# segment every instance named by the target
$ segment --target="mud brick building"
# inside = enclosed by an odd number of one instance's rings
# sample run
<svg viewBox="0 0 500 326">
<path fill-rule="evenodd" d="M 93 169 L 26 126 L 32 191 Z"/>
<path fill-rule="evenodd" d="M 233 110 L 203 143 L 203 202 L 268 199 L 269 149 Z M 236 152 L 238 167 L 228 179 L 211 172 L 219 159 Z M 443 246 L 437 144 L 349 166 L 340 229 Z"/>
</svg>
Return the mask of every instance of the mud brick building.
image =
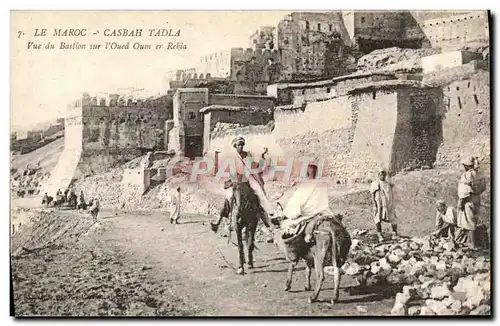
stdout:
<svg viewBox="0 0 500 326">
<path fill-rule="evenodd" d="M 244 118 L 253 118 L 258 117 L 257 120 L 252 119 L 245 122 L 248 124 L 260 123 L 260 116 L 257 112 L 250 116 L 244 115 L 251 110 L 267 112 L 275 105 L 275 98 L 266 96 L 235 94 L 210 94 L 207 88 L 200 88 L 186 89 L 182 88 L 177 90 L 174 96 L 174 119 L 165 122 L 166 142 L 169 150 L 173 150 L 185 153 L 186 156 L 191 157 L 202 156 L 207 149 L 210 138 L 207 136 L 218 121 L 225 122 L 226 120 L 233 121 L 233 118 L 245 123 Z M 228 110 L 221 111 L 227 111 L 227 115 L 220 112 L 223 107 L 238 107 L 238 110 L 232 110 L 234 114 L 231 118 Z M 217 108 L 216 112 L 212 116 L 212 109 Z M 269 113 L 262 113 L 262 115 L 269 117 Z"/>
</svg>

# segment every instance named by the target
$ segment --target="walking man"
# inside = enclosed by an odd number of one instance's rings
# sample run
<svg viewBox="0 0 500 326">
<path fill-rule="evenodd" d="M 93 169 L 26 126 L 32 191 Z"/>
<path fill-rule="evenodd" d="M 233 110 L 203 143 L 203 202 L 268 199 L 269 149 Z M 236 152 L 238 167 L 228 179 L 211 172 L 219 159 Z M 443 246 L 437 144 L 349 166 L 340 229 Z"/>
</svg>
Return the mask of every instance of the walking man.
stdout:
<svg viewBox="0 0 500 326">
<path fill-rule="evenodd" d="M 97 221 L 97 217 L 100 209 L 100 205 L 98 199 L 95 197 L 94 197 L 91 203 L 91 208 L 90 206 L 89 210 L 94 221 L 95 222 Z"/>
<path fill-rule="evenodd" d="M 178 220 L 180 216 L 180 203 L 181 205 L 180 196 L 180 187 L 178 186 L 173 193 L 169 194 L 168 198 L 170 215 L 170 223 L 173 224 L 178 224 Z"/>
<path fill-rule="evenodd" d="M 392 189 L 394 185 L 387 181 L 387 173 L 385 170 L 381 170 L 378 174 L 378 179 L 371 184 L 370 191 L 372 195 L 374 206 L 374 219 L 378 235 L 379 241 L 384 241 L 384 238 L 382 234 L 382 227 L 381 222 L 390 223 L 392 228 L 394 239 L 398 237 L 396 216 L 393 197 L 393 193 Z"/>
<path fill-rule="evenodd" d="M 83 209 L 84 211 L 87 207 L 86 202 L 84 196 L 83 190 L 82 189 L 78 198 L 77 205 L 77 210 Z"/>
</svg>

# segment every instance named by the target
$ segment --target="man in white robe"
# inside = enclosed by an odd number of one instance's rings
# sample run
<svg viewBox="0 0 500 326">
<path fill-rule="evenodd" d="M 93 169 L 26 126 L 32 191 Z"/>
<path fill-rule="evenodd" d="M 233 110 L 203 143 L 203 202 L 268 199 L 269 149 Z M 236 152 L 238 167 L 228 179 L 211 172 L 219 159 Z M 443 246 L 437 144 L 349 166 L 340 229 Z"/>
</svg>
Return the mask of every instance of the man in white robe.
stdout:
<svg viewBox="0 0 500 326">
<path fill-rule="evenodd" d="M 167 198 L 167 200 L 169 208 L 170 217 L 169 217 L 171 225 L 172 224 L 178 224 L 178 220 L 180 217 L 180 188 L 179 186 L 175 188 L 175 190 L 170 192 Z"/>
<path fill-rule="evenodd" d="M 378 174 L 378 179 L 371 184 L 370 191 L 371 192 L 374 205 L 374 221 L 376 225 L 379 241 L 383 241 L 382 229 L 381 222 L 390 223 L 393 231 L 393 238 L 398 238 L 397 227 L 397 223 L 392 189 L 394 185 L 386 180 L 387 174 L 385 170 L 381 170 Z"/>
<path fill-rule="evenodd" d="M 298 184 L 297 189 L 288 201 L 286 206 L 283 211 L 283 214 L 286 218 L 281 225 L 284 234 L 288 234 L 292 235 L 296 233 L 300 226 L 301 222 L 307 222 L 317 215 L 334 216 L 329 206 L 328 193 L 328 189 L 326 185 L 321 183 L 316 179 L 317 171 L 317 166 L 312 164 L 308 166 L 307 173 L 307 180 Z M 306 235 L 306 242 L 308 242 L 311 235 Z"/>
</svg>

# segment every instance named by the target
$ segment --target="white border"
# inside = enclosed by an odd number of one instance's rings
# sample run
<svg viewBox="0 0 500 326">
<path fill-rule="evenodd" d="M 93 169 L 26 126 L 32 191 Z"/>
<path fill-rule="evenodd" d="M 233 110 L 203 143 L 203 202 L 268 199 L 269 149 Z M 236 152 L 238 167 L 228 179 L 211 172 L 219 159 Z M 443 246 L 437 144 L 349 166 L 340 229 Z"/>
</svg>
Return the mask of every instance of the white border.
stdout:
<svg viewBox="0 0 500 326">
<path fill-rule="evenodd" d="M 75 2 L 65 1 L 10 1 L 4 0 L 1 5 L 2 9 L 2 43 L 2 74 L 3 108 L 0 112 L 1 116 L 0 120 L 4 128 L 5 135 L 0 138 L 1 149 L 3 153 L 8 153 L 9 143 L 7 132 L 9 127 L 10 60 L 10 47 L 5 45 L 10 44 L 10 9 L 51 10 L 92 9 L 167 10 L 165 9 L 182 10 L 207 9 L 216 10 L 308 10 L 357 9 L 409 9 L 402 6 L 411 6 L 411 9 L 429 9 L 436 10 L 457 9 L 491 9 L 495 15 L 499 1 L 478 0 L 472 1 L 457 0 L 451 1 L 422 0 L 409 2 L 393 1 L 364 1 L 356 0 L 329 2 L 288 0 L 282 2 L 279 7 L 277 1 L 261 0 L 253 0 L 248 2 L 230 1 L 200 1 L 188 0 L 163 2 L 142 0 L 138 1 L 129 1 L 123 0 L 113 4 L 102 0 L 91 0 Z M 2 325 L 13 324 L 15 320 L 9 316 L 10 305 L 9 258 L 9 232 L 8 217 L 9 211 L 7 211 L 1 224 L 0 237 L 2 241 L 0 248 L 1 256 L 3 261 L 0 278 L 0 287 L 2 314 L 1 312 Z M 0 206 L 8 210 L 10 194 L 9 189 L 9 178 L 7 172 L 10 162 L 6 159 L 1 161 L 0 185 L 2 185 L 2 194 L 1 199 L 4 204 Z M 336 325 L 347 323 L 351 325 L 363 323 L 362 320 L 351 321 L 347 320 L 321 320 Z M 275 320 L 264 321 L 256 319 L 253 323 L 266 324 L 279 321 Z M 370 323 L 384 323 L 391 322 L 390 320 L 366 320 Z M 499 300 L 496 288 L 492 290 L 496 293 L 496 313 L 499 314 L 498 305 Z M 438 323 L 456 323 L 460 320 L 439 320 Z M 498 41 L 495 33 L 495 53 L 498 53 L 497 49 Z M 419 320 L 411 323 L 421 324 L 431 322 Z M 74 323 L 82 324 L 85 320 L 70 320 Z M 498 95 L 498 80 L 494 92 Z M 94 320 L 94 323 L 100 324 L 106 321 Z M 498 251 L 493 259 L 498 262 Z M 33 321 L 24 321 L 23 324 L 31 324 Z M 498 129 L 500 125 L 495 118 L 495 123 Z M 280 321 L 289 324 L 292 320 Z M 311 321 L 300 320 L 300 322 L 310 323 Z M 498 153 L 498 146 L 493 150 Z M 134 320 L 144 324 L 145 321 Z M 497 110 L 496 117 L 500 116 Z M 401 323 L 399 319 L 394 322 Z M 178 322 L 170 320 L 169 323 Z M 470 323 L 469 319 L 463 321 Z M 44 323 L 54 322 L 50 320 Z M 195 321 L 183 321 L 190 323 Z M 6 157 L 10 160 L 10 155 Z M 496 219 L 496 215 L 491 217 Z M 498 263 L 494 265 L 498 268 Z M 233 323 L 238 321 L 229 321 Z"/>
</svg>

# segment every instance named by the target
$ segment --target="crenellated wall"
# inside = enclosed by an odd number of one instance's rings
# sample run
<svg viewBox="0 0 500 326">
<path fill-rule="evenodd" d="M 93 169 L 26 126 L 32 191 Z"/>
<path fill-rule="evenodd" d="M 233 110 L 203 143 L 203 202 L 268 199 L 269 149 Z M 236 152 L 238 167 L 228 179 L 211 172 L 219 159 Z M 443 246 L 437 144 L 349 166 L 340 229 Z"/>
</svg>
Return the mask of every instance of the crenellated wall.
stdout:
<svg viewBox="0 0 500 326">
<path fill-rule="evenodd" d="M 127 99 L 113 94 L 106 98 L 91 97 L 85 92 L 81 98 L 68 106 L 65 122 L 65 146 L 58 163 L 51 173 L 51 178 L 44 187 L 48 193 L 54 193 L 59 189 L 67 187 L 74 178 L 84 175 L 99 173 L 117 164 L 124 163 L 148 151 L 165 150 L 165 122 L 170 115 L 164 98 L 158 98 L 153 100 Z"/>
<path fill-rule="evenodd" d="M 356 62 L 359 57 L 375 50 L 392 47 L 411 48 L 434 47 L 459 50 L 468 42 L 487 40 L 489 31 L 488 22 L 488 15 L 486 11 L 451 12 L 399 11 L 350 11 L 310 12 L 293 12 L 277 23 L 277 27 L 262 27 L 250 35 L 251 48 L 234 48 L 204 56 L 200 60 L 196 69 L 197 75 L 210 73 L 212 77 L 229 78 L 236 81 L 257 82 L 267 81 L 271 83 L 281 81 L 313 80 L 344 75 L 356 71 Z M 252 85 L 245 85 L 251 90 Z"/>
<path fill-rule="evenodd" d="M 208 74 L 212 77 L 218 77 L 225 78 L 230 77 L 231 69 L 231 49 L 230 50 L 217 52 L 201 57 L 199 61 L 196 66 L 196 70 L 199 76 L 201 74 L 205 76 Z"/>
</svg>

